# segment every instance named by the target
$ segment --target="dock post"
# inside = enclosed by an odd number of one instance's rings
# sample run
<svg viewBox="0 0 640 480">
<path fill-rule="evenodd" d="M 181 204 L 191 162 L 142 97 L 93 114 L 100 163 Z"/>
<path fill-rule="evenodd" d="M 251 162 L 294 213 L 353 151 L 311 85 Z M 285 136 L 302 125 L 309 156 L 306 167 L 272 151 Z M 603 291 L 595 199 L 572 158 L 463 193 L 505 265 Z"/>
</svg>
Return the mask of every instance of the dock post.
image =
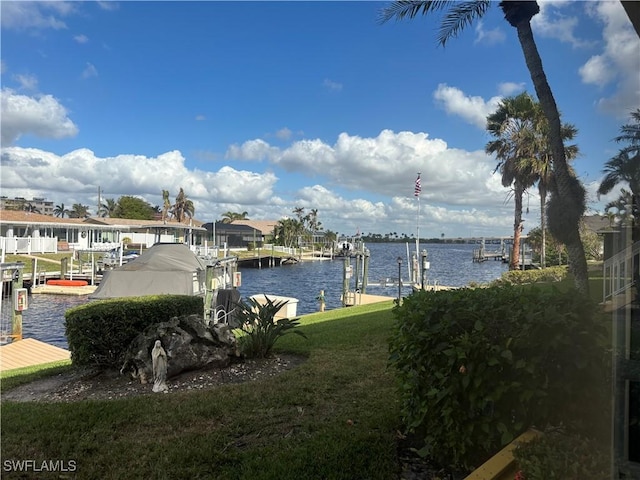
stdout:
<svg viewBox="0 0 640 480">
<path fill-rule="evenodd" d="M 320 293 L 317 299 L 319 302 L 319 312 L 324 312 L 325 310 L 325 295 L 324 290 L 320 290 Z"/>
<path fill-rule="evenodd" d="M 26 308 L 27 302 L 27 290 L 22 288 L 23 280 L 23 265 L 19 265 L 14 272 L 12 280 L 12 324 L 11 335 L 12 341 L 17 341 L 22 340 L 22 310 Z"/>
</svg>

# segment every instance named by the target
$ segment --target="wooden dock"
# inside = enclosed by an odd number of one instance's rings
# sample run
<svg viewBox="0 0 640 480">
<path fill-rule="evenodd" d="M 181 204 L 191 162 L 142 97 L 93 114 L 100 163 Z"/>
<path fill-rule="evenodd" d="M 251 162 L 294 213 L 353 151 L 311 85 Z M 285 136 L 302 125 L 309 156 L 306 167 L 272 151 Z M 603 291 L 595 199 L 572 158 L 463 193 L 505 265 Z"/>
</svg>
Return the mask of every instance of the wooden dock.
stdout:
<svg viewBox="0 0 640 480">
<path fill-rule="evenodd" d="M 505 261 L 505 255 L 504 251 L 487 251 L 483 248 L 478 249 L 473 249 L 473 261 L 478 263 L 483 262 L 489 260 L 496 260 Z"/>
<path fill-rule="evenodd" d="M 31 287 L 31 294 L 44 294 L 67 295 L 72 295 L 77 296 L 88 295 L 92 293 L 97 289 L 97 285 L 75 286 L 42 285 Z"/>
<path fill-rule="evenodd" d="M 21 340 L 15 341 L 6 345 L 0 346 L 0 372 L 3 372 L 14 369 L 32 366 L 70 359 L 70 351 L 45 343 L 35 339 L 28 338 Z"/>
</svg>

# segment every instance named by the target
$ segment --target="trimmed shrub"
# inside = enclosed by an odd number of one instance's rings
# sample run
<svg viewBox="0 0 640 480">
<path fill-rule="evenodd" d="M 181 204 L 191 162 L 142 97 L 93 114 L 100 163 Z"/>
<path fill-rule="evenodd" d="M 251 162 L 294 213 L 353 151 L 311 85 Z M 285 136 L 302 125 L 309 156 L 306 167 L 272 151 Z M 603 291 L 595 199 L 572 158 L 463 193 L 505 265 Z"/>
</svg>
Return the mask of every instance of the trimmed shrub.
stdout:
<svg viewBox="0 0 640 480">
<path fill-rule="evenodd" d="M 65 313 L 65 331 L 73 364 L 82 366 L 93 365 L 107 367 L 120 368 L 126 350 L 133 339 L 148 326 L 157 323 L 167 321 L 176 316 L 194 314 L 203 315 L 203 298 L 195 296 L 173 295 L 155 295 L 153 296 L 131 297 L 96 301 L 69 309 Z"/>
<path fill-rule="evenodd" d="M 564 423 L 579 424 L 582 420 L 594 418 L 589 409 L 601 408 L 608 392 L 603 380 L 606 376 L 603 319 L 597 307 L 574 291 L 562 292 L 555 288 L 501 286 L 482 289 L 463 289 L 437 292 L 419 291 L 405 298 L 402 305 L 393 307 L 397 324 L 390 342 L 390 364 L 397 370 L 401 399 L 401 411 L 407 432 L 424 441 L 419 453 L 444 466 L 470 468 L 481 463 L 530 426 Z"/>
<path fill-rule="evenodd" d="M 506 285 L 517 285 L 537 283 L 544 283 L 557 282 L 566 278 L 568 274 L 568 268 L 565 266 L 555 266 L 542 269 L 522 270 L 511 270 L 503 273 L 500 279 L 494 280 L 492 283 L 493 286 Z"/>
</svg>

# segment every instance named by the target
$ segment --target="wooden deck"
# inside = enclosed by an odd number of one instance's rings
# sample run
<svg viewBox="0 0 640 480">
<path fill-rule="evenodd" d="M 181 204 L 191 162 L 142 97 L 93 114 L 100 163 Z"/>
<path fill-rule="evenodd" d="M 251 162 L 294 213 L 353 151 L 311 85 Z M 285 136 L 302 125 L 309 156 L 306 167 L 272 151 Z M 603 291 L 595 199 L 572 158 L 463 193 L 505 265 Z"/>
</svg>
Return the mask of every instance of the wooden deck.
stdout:
<svg viewBox="0 0 640 480">
<path fill-rule="evenodd" d="M 45 343 L 35 339 L 28 338 L 5 345 L 0 346 L 0 372 L 14 369 L 70 359 L 70 351 Z"/>
<path fill-rule="evenodd" d="M 67 295 L 76 295 L 74 296 L 88 295 L 92 293 L 97 289 L 97 285 L 75 286 L 40 285 L 34 286 L 31 290 L 31 294 L 44 294 Z"/>
</svg>

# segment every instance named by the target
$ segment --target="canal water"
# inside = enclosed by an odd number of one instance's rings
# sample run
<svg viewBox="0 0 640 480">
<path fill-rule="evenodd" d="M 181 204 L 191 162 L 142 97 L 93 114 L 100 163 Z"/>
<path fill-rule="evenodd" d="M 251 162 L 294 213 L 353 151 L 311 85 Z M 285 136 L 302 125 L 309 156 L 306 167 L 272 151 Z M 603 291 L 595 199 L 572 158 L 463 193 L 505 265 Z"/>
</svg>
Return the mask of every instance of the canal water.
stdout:
<svg viewBox="0 0 640 480">
<path fill-rule="evenodd" d="M 256 294 L 263 294 L 298 298 L 297 316 L 318 311 L 318 294 L 324 289 L 327 310 L 341 307 L 341 298 L 343 283 L 344 260 L 340 258 L 332 260 L 319 260 L 272 268 L 254 269 L 242 269 L 242 285 L 239 289 L 243 298 Z M 477 245 L 465 244 L 424 244 L 419 248 L 427 250 L 427 259 L 430 264 L 425 277 L 426 283 L 458 287 L 476 283 L 487 283 L 501 276 L 509 267 L 498 260 L 474 264 L 472 254 Z M 64 331 L 64 314 L 67 309 L 90 301 L 86 296 L 38 295 L 29 296 L 29 309 L 23 313 L 23 338 L 34 338 L 64 348 L 68 347 Z M 370 252 L 368 283 L 373 284 L 386 284 L 386 286 L 368 286 L 366 293 L 396 297 L 398 293 L 398 275 L 407 284 L 409 279 L 406 244 L 396 243 L 374 243 L 366 245 Z M 3 299 L 1 317 L 3 331 L 10 325 L 11 305 L 9 299 Z M 410 293 L 409 287 L 402 287 L 403 296 Z M 415 245 L 409 245 L 411 255 L 415 252 Z M 398 258 L 403 260 L 398 268 Z M 351 279 L 352 288 L 355 282 Z"/>
</svg>

